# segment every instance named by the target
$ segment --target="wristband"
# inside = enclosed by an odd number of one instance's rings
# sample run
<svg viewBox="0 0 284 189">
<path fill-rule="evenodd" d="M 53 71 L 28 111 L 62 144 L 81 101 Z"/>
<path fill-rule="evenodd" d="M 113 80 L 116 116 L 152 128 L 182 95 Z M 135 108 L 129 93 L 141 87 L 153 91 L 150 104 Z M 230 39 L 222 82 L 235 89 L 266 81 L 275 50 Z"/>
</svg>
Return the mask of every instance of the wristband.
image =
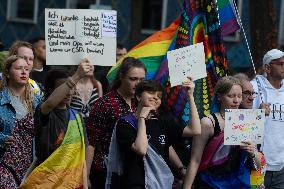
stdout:
<svg viewBox="0 0 284 189">
<path fill-rule="evenodd" d="M 139 119 L 146 119 L 146 117 L 139 117 Z"/>
</svg>

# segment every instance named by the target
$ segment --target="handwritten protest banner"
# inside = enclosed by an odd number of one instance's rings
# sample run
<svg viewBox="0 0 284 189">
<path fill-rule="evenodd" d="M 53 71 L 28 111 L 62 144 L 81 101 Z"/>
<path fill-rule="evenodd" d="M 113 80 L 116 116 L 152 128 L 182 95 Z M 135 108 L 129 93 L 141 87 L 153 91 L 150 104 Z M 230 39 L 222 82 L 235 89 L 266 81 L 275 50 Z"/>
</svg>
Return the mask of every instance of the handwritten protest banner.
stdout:
<svg viewBox="0 0 284 189">
<path fill-rule="evenodd" d="M 108 10 L 77 9 L 45 9 L 45 31 L 47 62 L 48 65 L 78 65 L 78 64 L 82 58 L 88 58 L 94 65 L 110 66 L 114 65 L 116 60 L 116 43 L 117 21 L 117 15 L 116 11 Z"/>
<path fill-rule="evenodd" d="M 265 116 L 264 112 L 266 112 L 262 109 L 226 109 L 225 112 L 225 117 L 224 140 L 224 144 L 227 145 L 240 145 L 242 141 L 251 141 L 255 144 L 261 144 L 263 140 L 264 126 Z"/>
<path fill-rule="evenodd" d="M 194 80 L 200 79 L 205 77 L 207 76 L 205 60 L 205 56 L 203 43 L 198 43 L 193 45 L 185 47 L 170 51 L 167 53 L 168 63 L 169 72 L 171 87 L 179 85 L 183 84 L 181 83 L 186 80 L 187 76 L 192 76 Z"/>
</svg>

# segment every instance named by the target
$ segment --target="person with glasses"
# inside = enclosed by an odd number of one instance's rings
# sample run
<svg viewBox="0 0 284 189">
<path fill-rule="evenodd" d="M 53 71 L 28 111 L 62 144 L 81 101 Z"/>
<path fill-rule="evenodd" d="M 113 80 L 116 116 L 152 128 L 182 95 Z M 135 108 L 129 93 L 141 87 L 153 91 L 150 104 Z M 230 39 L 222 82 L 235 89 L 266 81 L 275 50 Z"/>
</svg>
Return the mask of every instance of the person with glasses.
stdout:
<svg viewBox="0 0 284 189">
<path fill-rule="evenodd" d="M 284 75 L 284 52 L 277 49 L 272 49 L 265 54 L 263 58 L 263 65 L 265 72 L 267 76 L 257 75 L 251 82 L 254 89 L 258 94 L 254 100 L 253 104 L 253 108 L 258 108 L 261 103 L 267 103 L 270 109 L 270 113 L 266 117 L 264 133 L 263 152 L 267 162 L 267 164 L 264 182 L 266 188 L 284 188 L 284 144 L 283 140 L 284 134 L 283 120 L 284 112 L 284 87 L 283 83 Z"/>
<path fill-rule="evenodd" d="M 237 73 L 239 74 L 234 75 L 234 77 L 239 79 L 242 89 L 242 101 L 240 105 L 240 109 L 252 109 L 254 99 L 258 94 L 254 91 L 253 86 L 250 82 L 248 76 L 242 73 Z M 256 146 L 257 152 L 256 150 L 256 155 L 260 161 L 261 166 L 259 170 L 252 170 L 251 173 L 251 183 L 250 183 L 252 188 L 257 186 L 259 188 L 264 187 L 264 176 L 263 171 L 266 164 L 265 158 L 262 151 L 261 150 L 262 148 L 260 144 Z M 268 115 L 270 110 L 269 109 L 269 104 L 265 103 L 261 103 L 259 109 L 265 109 L 265 114 Z"/>
<path fill-rule="evenodd" d="M 89 146 L 87 148 L 87 166 L 90 180 L 92 188 L 101 189 L 105 187 L 106 170 L 105 161 L 107 161 L 107 155 L 109 151 L 109 146 L 111 139 L 112 133 L 116 122 L 120 116 L 136 111 L 136 104 L 134 98 L 135 91 L 136 85 L 140 82 L 144 80 L 147 71 L 145 65 L 139 60 L 135 58 L 131 57 L 126 57 L 122 62 L 120 66 L 114 81 L 113 80 L 112 86 L 110 92 L 106 94 L 101 98 L 96 101 L 92 108 L 90 112 L 89 119 L 87 122 L 87 133 L 89 142 Z"/>
</svg>

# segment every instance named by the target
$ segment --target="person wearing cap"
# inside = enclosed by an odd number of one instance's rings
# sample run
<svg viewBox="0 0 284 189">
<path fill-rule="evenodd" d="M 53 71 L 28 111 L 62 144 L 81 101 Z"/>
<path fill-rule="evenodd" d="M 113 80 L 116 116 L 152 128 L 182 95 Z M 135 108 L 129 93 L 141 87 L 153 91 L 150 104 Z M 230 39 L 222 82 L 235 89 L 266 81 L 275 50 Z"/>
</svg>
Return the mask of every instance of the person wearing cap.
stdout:
<svg viewBox="0 0 284 189">
<path fill-rule="evenodd" d="M 284 188 L 284 143 L 283 139 L 284 135 L 284 87 L 283 83 L 284 75 L 284 52 L 277 49 L 272 49 L 265 54 L 263 60 L 263 66 L 267 76 L 257 75 L 251 82 L 253 86 L 255 92 L 259 93 L 254 100 L 253 104 L 253 108 L 258 108 L 261 103 L 266 103 L 267 106 L 269 106 L 270 111 L 266 118 L 264 133 L 264 141 L 262 146 L 263 148 L 262 150 L 264 154 L 267 164 L 264 182 L 266 188 L 274 189 L 275 188 Z"/>
</svg>

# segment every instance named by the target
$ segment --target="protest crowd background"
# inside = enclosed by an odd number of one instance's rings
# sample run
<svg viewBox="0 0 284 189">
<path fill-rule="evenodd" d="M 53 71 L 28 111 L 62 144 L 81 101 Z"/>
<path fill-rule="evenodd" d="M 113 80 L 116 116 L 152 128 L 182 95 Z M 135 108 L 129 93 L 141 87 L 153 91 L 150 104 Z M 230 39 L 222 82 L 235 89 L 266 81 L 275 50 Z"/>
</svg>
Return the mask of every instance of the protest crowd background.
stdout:
<svg viewBox="0 0 284 189">
<path fill-rule="evenodd" d="M 0 72 L 0 189 L 21 188 L 25 189 L 40 188 L 143 189 L 271 189 L 284 188 L 284 145 L 283 141 L 284 89 L 283 83 L 284 75 L 284 23 L 276 28 L 276 20 L 283 23 L 284 2 L 260 1 L 258 5 L 248 2 L 249 7 L 251 27 L 248 34 L 239 11 L 241 1 L 227 0 L 192 0 L 179 1 L 180 8 L 177 15 L 168 26 L 160 19 L 159 23 L 163 28 L 139 38 L 136 30 L 141 28 L 136 26 L 131 33 L 129 39 L 120 37 L 121 12 L 106 5 L 100 5 L 100 0 L 90 6 L 83 3 L 75 9 L 66 9 L 59 6 L 46 6 L 38 19 L 44 20 L 44 26 L 41 32 L 28 38 L 16 38 L 8 43 L 7 33 L 0 32 Z M 143 26 L 141 12 L 147 6 L 152 7 L 151 11 L 145 11 L 145 18 L 155 23 L 155 18 L 150 16 L 160 8 L 154 3 L 138 1 L 132 4 L 134 10 L 142 9 L 132 16 Z M 241 36 L 243 49 L 234 53 L 245 56 L 232 60 L 234 48 L 227 49 L 226 39 L 236 39 Z M 35 17 L 27 15 L 24 22 L 34 21 Z M 13 13 L 5 22 L 13 22 Z M 275 16 L 274 10 L 280 12 L 280 16 Z M 254 9 L 263 10 L 260 15 Z M 239 68 L 232 63 L 238 62 Z M 281 5 L 281 10 L 274 4 Z M 254 15 L 260 16 L 259 21 Z"/>
</svg>

